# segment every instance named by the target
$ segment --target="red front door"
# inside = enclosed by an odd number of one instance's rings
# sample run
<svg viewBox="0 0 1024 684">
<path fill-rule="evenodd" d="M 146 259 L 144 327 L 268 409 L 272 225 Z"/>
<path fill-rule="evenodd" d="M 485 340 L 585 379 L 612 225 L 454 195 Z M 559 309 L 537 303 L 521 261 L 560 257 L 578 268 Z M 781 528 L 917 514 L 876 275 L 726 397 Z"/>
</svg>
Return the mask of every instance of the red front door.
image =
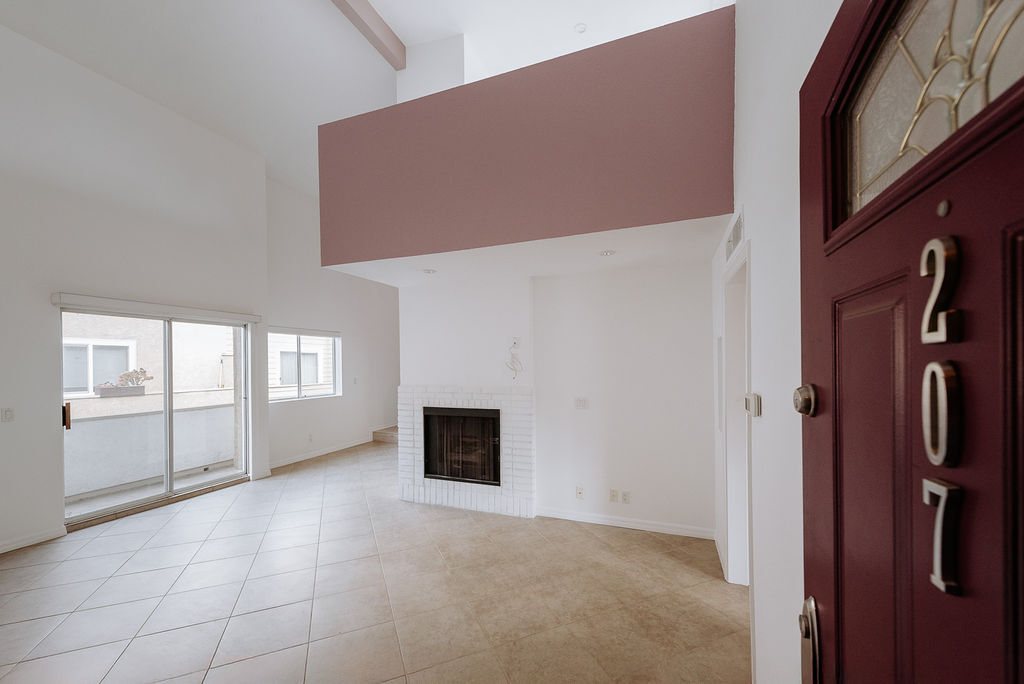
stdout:
<svg viewBox="0 0 1024 684">
<path fill-rule="evenodd" d="M 952 125 L 946 138 L 914 127 L 936 112 L 927 105 L 940 99 L 927 68 L 938 71 L 955 49 L 934 48 L 934 61 L 914 60 L 912 39 L 925 46 L 913 13 L 928 2 L 891 3 L 846 1 L 801 91 L 802 378 L 817 390 L 817 411 L 804 419 L 805 594 L 816 598 L 820 649 L 818 673 L 824 681 L 1002 682 L 1020 679 L 1021 428 L 1024 387 L 1024 328 L 1024 89 L 1018 81 Z M 906 136 L 899 138 L 898 71 L 905 59 L 907 89 L 914 91 Z M 1003 34 L 1017 40 L 1016 12 L 990 18 L 1009 27 Z M 869 150 L 864 139 L 880 130 L 892 140 Z M 880 105 L 869 100 L 882 87 L 894 89 Z M 886 144 L 892 144 L 894 163 L 881 165 Z M 987 40 L 983 23 L 973 41 Z"/>
</svg>

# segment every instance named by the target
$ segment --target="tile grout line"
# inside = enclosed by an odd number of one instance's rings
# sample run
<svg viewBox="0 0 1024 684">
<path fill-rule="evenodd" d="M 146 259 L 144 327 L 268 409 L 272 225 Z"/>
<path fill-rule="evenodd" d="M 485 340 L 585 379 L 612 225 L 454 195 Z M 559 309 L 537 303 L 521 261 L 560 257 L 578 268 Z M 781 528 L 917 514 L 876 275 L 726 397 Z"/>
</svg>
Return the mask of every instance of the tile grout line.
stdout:
<svg viewBox="0 0 1024 684">
<path fill-rule="evenodd" d="M 205 680 L 210 670 L 213 669 L 213 663 L 220 648 L 227 630 L 234 615 L 234 611 L 238 604 L 255 561 L 259 554 L 259 547 L 257 547 L 257 552 L 255 553 L 243 580 L 241 586 L 230 611 L 225 619 L 225 625 L 218 638 L 217 644 L 211 653 L 210 660 L 206 667 L 206 673 L 203 678 Z M 283 494 L 283 488 L 275 503 L 274 511 L 276 512 Z M 261 538 L 260 546 L 262 546 L 263 540 L 265 539 L 267 530 L 265 529 Z M 271 521 L 273 518 L 274 513 L 270 514 Z M 270 521 L 267 522 L 269 527 Z M 289 471 L 289 479 L 291 474 Z"/>
<path fill-rule="evenodd" d="M 88 595 L 85 599 L 77 605 L 75 609 L 65 615 L 63 620 L 45 635 L 26 655 L 30 655 L 32 650 L 38 647 L 43 641 L 50 636 L 74 614 L 80 612 L 84 612 L 90 610 L 94 610 L 108 607 L 110 606 L 101 606 L 91 609 L 82 609 L 81 606 L 85 604 L 93 596 L 111 579 L 115 577 L 117 572 L 143 548 L 141 547 L 135 550 L 122 564 L 115 569 L 97 586 L 95 590 Z M 121 641 L 120 639 L 116 639 L 109 642 L 105 642 L 100 644 L 94 644 L 90 646 L 84 646 L 80 648 L 47 655 L 32 659 L 28 659 L 24 658 L 17 663 L 15 667 L 25 662 L 30 662 L 34 660 L 41 660 L 46 658 L 73 652 L 83 650 Z M 130 637 L 121 652 L 104 674 L 104 679 L 109 673 L 109 672 L 120 658 L 135 637 Z M 144 542 L 143 546 L 150 540 L 173 519 L 174 515 L 171 515 L 163 525 L 153 530 L 147 542 Z M 138 599 L 135 601 L 130 601 L 121 603 L 111 604 L 109 605 L 123 605 L 127 603 L 133 603 L 145 600 L 149 600 L 157 597 L 147 597 L 149 598 Z M 104 535 L 102 533 L 86 542 L 86 543 L 82 548 L 89 545 L 93 541 L 95 541 L 106 535 Z M 144 625 L 147 620 L 151 617 L 153 611 L 152 610 L 142 624 Z M 83 560 L 81 559 L 74 559 L 69 557 L 69 558 L 61 562 L 61 564 L 69 560 Z M 158 601 L 153 610 L 155 611 L 161 601 Z M 51 616 L 41 616 L 38 618 L 33 619 L 40 619 Z M 116 552 L 113 554 L 104 554 L 107 555 L 115 555 L 122 552 Z M 60 564 L 52 570 L 53 571 L 57 570 L 60 566 Z M 140 624 L 139 630 L 136 630 L 136 635 L 142 627 Z M 89 557 L 90 558 L 103 557 L 102 554 L 101 556 Z M 40 587 L 44 589 L 52 587 Z M 127 576 L 134 573 L 128 573 L 128 575 L 122 575 Z M 56 586 L 66 586 L 64 585 L 53 585 Z M 108 535 L 112 537 L 117 535 Z M 183 571 L 187 565 L 182 568 Z M 97 580 L 102 578 L 94 578 Z M 83 580 L 86 581 L 93 581 L 91 580 Z M 10 624 L 17 624 L 15 623 L 7 623 Z"/>
<path fill-rule="evenodd" d="M 361 489 L 363 493 L 363 497 L 367 507 L 371 529 L 374 539 L 374 543 L 377 550 L 377 560 L 381 567 L 381 576 L 384 582 L 385 592 L 387 596 L 388 604 L 392 617 L 392 627 L 395 632 L 396 641 L 399 648 L 399 655 L 402 665 L 403 673 L 407 680 L 409 673 L 406 666 L 405 653 L 402 644 L 402 640 L 397 629 L 397 620 L 391 598 L 391 591 L 383 565 L 380 548 L 377 542 L 377 527 L 365 493 L 365 483 L 362 482 L 362 470 L 360 470 Z"/>
<path fill-rule="evenodd" d="M 339 472 L 348 474 L 349 470 L 331 470 L 329 460 L 317 459 L 314 468 L 288 469 L 284 484 L 279 487 L 270 488 L 270 491 L 276 491 L 277 498 L 274 504 L 267 526 L 261 534 L 259 544 L 242 582 L 242 586 L 254 579 L 251 574 L 257 557 L 263 552 L 274 516 L 284 513 L 290 513 L 296 511 L 285 511 L 281 509 L 293 506 L 294 502 L 308 496 L 311 486 L 320 491 L 319 525 L 316 534 L 316 545 L 313 569 L 313 595 L 311 599 L 310 624 L 308 630 L 305 648 L 306 659 L 303 671 L 305 677 L 308 672 L 310 647 L 313 642 L 311 638 L 312 633 L 311 629 L 313 616 L 313 604 L 316 600 L 316 582 L 319 577 L 320 566 L 319 561 L 320 546 L 323 542 L 323 529 L 328 490 L 330 489 L 332 480 Z M 699 580 L 691 584 L 679 585 L 670 590 L 662 593 L 685 593 L 691 590 L 698 589 L 705 585 L 711 586 L 715 584 L 713 573 L 709 575 L 707 570 L 701 569 L 705 564 L 704 553 L 693 544 L 669 548 L 658 548 L 658 544 L 652 545 L 645 543 L 629 544 L 628 539 L 618 540 L 617 535 L 609 534 L 601 535 L 597 534 L 587 526 L 582 526 L 580 530 L 587 540 L 601 542 L 602 556 L 616 563 L 632 560 L 641 564 L 645 563 L 647 558 L 664 558 L 688 565 L 692 564 L 696 574 L 692 577 Z M 376 549 L 375 557 L 380 565 L 393 625 L 398 623 L 394 607 L 391 602 L 391 588 L 387 580 L 388 575 L 384 571 L 380 548 L 377 543 L 378 535 L 389 526 L 382 527 L 382 521 L 387 520 L 393 522 L 404 516 L 393 516 L 390 512 L 388 490 L 391 485 L 385 482 L 386 478 L 379 477 L 386 469 L 378 467 L 378 460 L 382 462 L 387 459 L 377 459 L 376 454 L 359 454 L 357 462 L 359 467 L 354 470 L 359 473 L 360 480 L 359 485 L 360 499 L 366 507 L 369 521 Z M 487 648 L 434 664 L 416 671 L 418 672 L 451 662 L 455 660 L 488 651 L 492 651 L 506 643 L 510 643 L 570 625 L 577 622 L 583 622 L 591 618 L 595 615 L 603 615 L 621 610 L 624 604 L 620 602 L 619 606 L 608 606 L 592 613 L 585 613 L 562 624 L 553 625 L 526 635 L 520 636 L 497 646 L 489 645 Z M 718 610 L 712 611 L 728 620 L 735 629 L 711 641 L 690 648 L 686 651 L 707 648 L 733 638 L 750 629 L 742 627 L 740 619 L 733 623 L 731 616 Z M 489 527 L 484 525 L 482 521 L 474 518 L 476 525 L 475 529 L 491 542 L 496 542 L 495 536 L 501 537 L 512 543 L 516 540 L 508 538 L 502 527 Z M 534 530 L 540 538 L 551 544 L 563 544 L 566 539 L 556 528 L 547 528 L 546 533 L 536 526 Z M 215 532 L 211 530 L 200 542 L 188 561 L 179 571 L 171 587 L 179 580 L 182 573 L 189 567 L 196 565 L 195 558 L 204 546 L 212 540 L 211 535 Z M 82 605 L 87 602 L 110 580 L 114 577 L 126 577 L 137 573 L 128 573 L 124 575 L 109 574 L 106 578 L 96 578 L 101 580 L 98 587 L 80 604 L 71 612 L 80 612 Z M 161 527 L 154 530 L 150 540 L 168 525 L 173 525 L 175 520 L 187 511 L 180 510 L 163 523 Z M 446 574 L 450 574 L 456 570 L 452 565 L 456 557 L 449 558 L 440 553 Z M 430 534 L 426 543 L 431 543 L 440 554 L 438 530 L 427 530 Z M 226 506 L 224 511 L 220 515 L 219 521 L 222 521 L 239 498 L 238 494 Z M 228 623 L 235 617 L 234 612 L 239 604 L 241 593 L 241 589 L 227 618 Z M 287 647 L 241 659 L 237 662 L 275 653 L 295 647 Z M 482 628 L 479 618 L 475 614 L 471 616 L 477 628 L 487 637 L 490 645 L 489 635 Z M 510 678 L 509 670 L 506 670 L 504 662 L 499 658 L 495 661 L 505 677 Z M 413 673 L 406 671 L 402 644 L 399 638 L 399 654 L 403 661 L 403 672 L 408 676 Z M 138 549 L 129 556 L 113 573 L 117 572 L 143 549 Z M 113 538 L 117 534 L 101 534 L 92 540 L 86 540 L 83 547 L 100 537 Z M 681 555 L 674 555 L 686 546 L 693 546 L 693 552 L 688 552 Z M 72 613 L 64 613 L 59 623 L 53 629 L 57 630 Z M 213 658 L 220 647 L 226 631 L 226 626 L 215 648 Z M 157 602 L 156 607 L 171 593 L 169 588 L 162 596 L 151 597 L 161 599 Z M 515 562 L 526 562 L 532 559 L 540 559 L 527 554 Z M 57 562 L 49 572 L 55 570 L 62 563 L 69 560 L 82 560 L 69 558 Z M 597 661 L 598 668 L 606 674 L 611 675 L 603 664 Z M 706 608 L 714 608 L 696 596 L 694 598 Z M 274 572 L 264 577 L 271 577 L 292 571 L 286 570 L 282 572 Z M 398 524 L 407 525 L 412 518 L 405 516 L 404 521 Z M 226 537 L 218 537 L 218 539 L 228 539 L 247 535 L 243 534 Z M 351 503 L 347 495 L 338 499 L 346 501 L 343 505 Z M 607 540 L 615 536 L 617 541 L 610 546 Z M 136 636 L 128 641 L 127 648 L 142 629 L 136 630 Z M 420 516 L 414 516 L 416 520 L 430 522 Z M 40 641 L 45 640 L 53 630 L 43 636 Z M 115 660 L 115 665 L 123 655 L 123 651 Z M 293 546 L 287 546 L 280 550 L 297 548 Z M 355 491 L 354 486 L 351 491 L 342 487 L 343 492 Z M 574 643 L 578 643 L 579 639 L 573 634 Z M 53 616 L 41 616 L 33 619 L 40 619 Z M 545 573 L 545 581 L 549 581 L 550 577 Z M 379 513 L 375 516 L 370 510 L 375 510 Z M 437 519 L 442 521 L 448 518 L 444 516 Z M 143 623 L 143 627 L 152 615 L 152 610 L 150 616 Z M 589 541 L 585 543 L 589 547 L 593 545 Z M 281 530 L 297 529 L 286 527 Z M 371 507 L 371 501 L 378 502 Z M 462 606 L 466 601 L 456 604 Z M 386 514 L 381 518 L 381 511 Z M 71 555 L 79 552 L 78 548 Z M 162 568 L 155 568 L 151 571 L 159 570 Z M 232 559 L 238 556 L 227 556 Z M 669 572 L 667 568 L 661 572 Z M 345 540 L 350 537 L 340 537 Z M 213 668 L 207 667 L 207 672 Z M 151 547 L 155 548 L 167 548 L 165 547 Z M 346 632 L 350 633 L 359 629 Z M 97 556 L 86 558 L 97 558 Z"/>
<path fill-rule="evenodd" d="M 208 539 L 210 535 L 207 535 L 190 557 L 189 561 L 183 566 L 181 568 L 174 580 L 168 587 L 167 591 L 161 596 L 145 619 L 136 631 L 135 635 L 129 639 L 121 653 L 118 656 L 111 664 L 101 679 L 101 682 L 108 677 L 110 673 L 128 650 L 146 624 L 152 617 L 156 611 L 170 593 L 170 591 L 191 564 L 192 560 Z M 167 527 L 177 516 L 188 509 L 188 505 L 186 504 L 166 521 L 164 525 L 159 528 L 150 539 L 150 541 L 161 531 Z M 225 511 L 218 520 L 222 519 L 230 507 L 230 503 Z M 232 502 L 237 499 L 238 493 L 234 496 Z M 210 534 L 216 529 L 216 525 L 211 530 Z M 162 548 L 160 547 L 152 547 L 155 548 Z M 135 554 L 134 553 L 132 557 L 133 559 Z M 143 549 L 139 549 L 140 552 Z M 115 575 L 111 575 L 113 578 Z"/>
<path fill-rule="evenodd" d="M 324 499 L 326 483 L 322 482 L 320 488 L 320 496 L 321 500 L 319 522 L 317 533 L 316 550 L 314 556 L 314 568 L 313 585 L 311 590 L 310 605 L 310 618 L 307 626 L 306 651 L 306 657 L 303 670 L 303 684 L 308 676 L 308 668 L 309 648 L 312 641 L 312 627 L 316 598 L 316 582 L 319 570 L 319 555 L 322 532 L 323 520 Z"/>
</svg>

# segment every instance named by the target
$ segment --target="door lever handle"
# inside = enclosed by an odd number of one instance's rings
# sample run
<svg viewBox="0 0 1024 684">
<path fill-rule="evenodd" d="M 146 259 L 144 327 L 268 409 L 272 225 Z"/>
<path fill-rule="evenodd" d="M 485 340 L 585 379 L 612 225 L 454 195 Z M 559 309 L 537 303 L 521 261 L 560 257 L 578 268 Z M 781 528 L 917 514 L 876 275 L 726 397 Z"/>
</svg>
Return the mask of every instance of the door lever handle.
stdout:
<svg viewBox="0 0 1024 684">
<path fill-rule="evenodd" d="M 820 630 L 816 600 L 813 596 L 807 598 L 803 605 L 803 610 L 798 618 L 801 640 L 801 678 L 802 684 L 817 684 L 822 681 Z"/>
<path fill-rule="evenodd" d="M 71 425 L 72 411 L 70 402 L 66 402 L 62 407 L 62 425 L 65 430 L 71 430 Z"/>
</svg>

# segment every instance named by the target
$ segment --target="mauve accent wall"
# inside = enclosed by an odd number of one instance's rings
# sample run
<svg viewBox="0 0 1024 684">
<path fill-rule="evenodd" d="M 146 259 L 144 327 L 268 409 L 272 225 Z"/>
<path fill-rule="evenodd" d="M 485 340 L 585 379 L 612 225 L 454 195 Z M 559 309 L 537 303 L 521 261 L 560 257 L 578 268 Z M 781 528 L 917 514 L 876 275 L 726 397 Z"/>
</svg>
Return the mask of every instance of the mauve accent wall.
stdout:
<svg viewBox="0 0 1024 684">
<path fill-rule="evenodd" d="M 729 7 L 495 77 L 319 127 L 322 265 L 333 265 L 466 249 L 726 214 L 733 212 L 734 7 Z"/>
</svg>

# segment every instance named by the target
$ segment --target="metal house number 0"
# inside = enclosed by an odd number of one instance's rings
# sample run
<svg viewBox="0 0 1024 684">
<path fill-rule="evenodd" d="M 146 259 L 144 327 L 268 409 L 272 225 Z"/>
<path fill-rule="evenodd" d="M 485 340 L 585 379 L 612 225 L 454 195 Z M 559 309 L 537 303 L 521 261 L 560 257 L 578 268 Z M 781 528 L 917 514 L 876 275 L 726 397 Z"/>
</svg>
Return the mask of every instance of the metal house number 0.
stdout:
<svg viewBox="0 0 1024 684">
<path fill-rule="evenodd" d="M 961 387 L 956 366 L 952 361 L 932 361 L 926 365 L 922 380 L 922 427 L 926 454 L 930 463 L 936 466 L 953 467 L 957 465 L 963 440 Z M 925 246 L 920 261 L 920 276 L 935 279 L 921 322 L 921 343 L 926 344 L 940 344 L 960 341 L 962 337 L 962 317 L 959 311 L 949 308 L 958 281 L 960 264 L 958 243 L 954 237 L 948 236 L 930 240 Z M 930 581 L 939 590 L 949 594 L 961 594 L 960 586 L 957 580 L 957 533 L 963 496 L 962 488 L 945 481 L 926 478 L 922 481 L 924 504 L 937 507 L 933 535 L 933 557 Z"/>
</svg>

